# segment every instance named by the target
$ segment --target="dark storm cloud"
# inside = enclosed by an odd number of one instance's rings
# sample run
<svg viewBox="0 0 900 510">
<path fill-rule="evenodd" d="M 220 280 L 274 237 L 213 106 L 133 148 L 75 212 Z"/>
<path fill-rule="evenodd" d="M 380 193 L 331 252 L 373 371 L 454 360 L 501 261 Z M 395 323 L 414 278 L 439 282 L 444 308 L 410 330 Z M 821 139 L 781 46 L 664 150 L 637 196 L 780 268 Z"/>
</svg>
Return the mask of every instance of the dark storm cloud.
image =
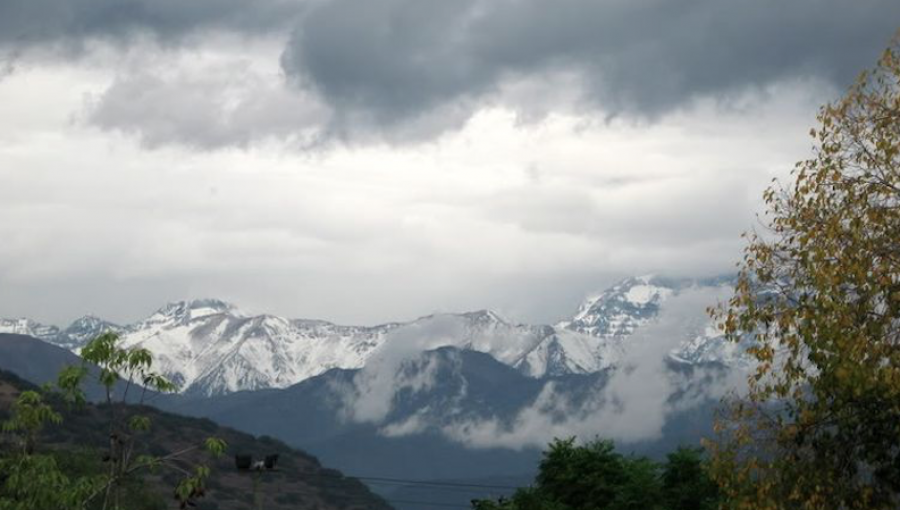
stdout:
<svg viewBox="0 0 900 510">
<path fill-rule="evenodd" d="M 247 144 L 266 137 L 403 141 L 428 139 L 464 124 L 481 107 L 500 104 L 516 111 L 522 119 L 538 119 L 552 111 L 633 115 L 652 119 L 698 98 L 728 99 L 740 93 L 795 78 L 813 78 L 843 89 L 860 70 L 871 66 L 900 23 L 900 2 L 895 0 L 256 0 L 0 0 L 0 79 L 11 72 L 16 58 L 31 47 L 44 46 L 65 54 L 80 51 L 88 40 L 128 43 L 136 35 L 149 35 L 162 44 L 205 44 L 204 30 L 222 30 L 250 36 L 291 35 L 279 62 L 289 81 L 247 91 L 252 115 L 227 111 L 204 90 L 225 90 L 225 85 L 193 81 L 191 92 L 203 100 L 170 119 L 142 112 L 170 112 L 184 104 L 173 78 L 153 81 L 147 95 L 129 96 L 124 111 L 116 93 L 146 77 L 123 75 L 93 102 L 86 120 L 103 129 L 137 133 L 146 144 L 184 143 L 205 148 Z"/>
<path fill-rule="evenodd" d="M 299 12 L 302 0 L 265 0 L 250 2 L 246 0 L 0 0 L 0 46 L 18 50 L 38 45 L 59 43 L 63 49 L 76 50 L 88 39 L 117 40 L 130 37 L 137 33 L 147 33 L 157 36 L 161 42 L 173 42 L 198 30 L 216 28 L 250 32 L 261 32 L 290 24 L 295 13 Z"/>
<path fill-rule="evenodd" d="M 556 71 L 576 72 L 585 86 L 583 100 L 613 112 L 628 111 L 650 116 L 670 110 L 695 97 L 726 95 L 785 79 L 812 76 L 843 88 L 862 69 L 871 66 L 900 23 L 900 3 L 895 0 L 752 0 L 455 0 L 333 0 L 315 3 L 296 30 L 281 61 L 287 73 L 318 90 L 341 114 L 360 114 L 382 125 L 405 121 L 443 106 L 487 97 L 508 79 L 534 79 Z"/>
</svg>

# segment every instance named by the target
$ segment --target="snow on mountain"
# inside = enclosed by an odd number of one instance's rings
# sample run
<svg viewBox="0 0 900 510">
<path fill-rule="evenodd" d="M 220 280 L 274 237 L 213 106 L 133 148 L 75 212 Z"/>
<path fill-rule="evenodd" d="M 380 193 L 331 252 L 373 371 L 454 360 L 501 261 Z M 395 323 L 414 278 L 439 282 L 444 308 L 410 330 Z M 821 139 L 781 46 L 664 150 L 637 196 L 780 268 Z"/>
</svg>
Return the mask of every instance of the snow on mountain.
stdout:
<svg viewBox="0 0 900 510">
<path fill-rule="evenodd" d="M 719 363 L 731 366 L 747 366 L 752 362 L 752 358 L 745 352 L 753 338 L 749 337 L 739 344 L 726 341 L 720 331 L 719 331 L 712 322 L 706 324 L 704 329 L 696 332 L 671 353 L 671 357 L 675 360 L 690 363 Z"/>
<path fill-rule="evenodd" d="M 270 315 L 247 316 L 232 305 L 216 300 L 194 300 L 168 304 L 146 319 L 126 328 L 123 333 L 123 345 L 146 348 L 153 352 L 158 368 L 179 385 L 183 391 L 210 394 L 275 387 L 285 387 L 334 368 L 358 368 L 362 365 L 369 352 L 380 345 L 391 325 L 368 328 L 346 327 L 318 321 L 294 321 Z"/>
<path fill-rule="evenodd" d="M 597 296 L 587 300 L 572 319 L 558 324 L 558 328 L 579 332 L 607 341 L 607 347 L 612 353 L 607 355 L 614 357 L 616 352 L 620 352 L 624 343 L 636 330 L 654 320 L 658 315 L 661 307 L 665 301 L 687 289 L 703 287 L 710 288 L 729 288 L 733 280 L 725 277 L 706 280 L 695 280 L 691 279 L 673 280 L 647 275 L 623 280 Z M 745 363 L 744 347 L 724 341 L 722 334 L 711 320 L 701 330 L 689 332 L 687 336 L 670 354 L 673 359 L 691 363 L 705 363 L 716 362 L 730 364 Z"/>
<path fill-rule="evenodd" d="M 122 327 L 91 315 L 87 315 L 76 320 L 70 326 L 63 330 L 54 342 L 60 346 L 76 352 L 90 340 L 103 333 L 110 331 L 120 333 L 124 330 Z"/>
<path fill-rule="evenodd" d="M 22 318 L 20 319 L 0 319 L 0 333 L 27 335 L 45 340 L 55 337 L 59 334 L 59 329 L 54 326 L 46 326 L 28 319 Z"/>
<path fill-rule="evenodd" d="M 621 357 L 624 347 L 623 342 L 616 339 L 610 340 L 602 339 L 574 331 L 568 331 L 564 329 L 553 329 L 551 334 L 546 337 L 523 357 L 515 366 L 527 375 L 532 377 L 555 376 L 570 374 L 581 374 L 597 372 L 613 365 Z"/>
<path fill-rule="evenodd" d="M 185 392 L 210 395 L 265 388 L 284 388 L 334 368 L 353 369 L 362 367 L 390 343 L 393 350 L 400 341 L 410 343 L 413 352 L 449 347 L 485 353 L 531 377 L 594 373 L 617 364 L 635 330 L 655 319 L 665 301 L 688 287 L 726 285 L 728 281 L 665 280 L 651 275 L 625 279 L 584 303 L 572 318 L 555 326 L 514 324 L 487 310 L 457 314 L 436 314 L 405 323 L 393 323 L 369 327 L 343 326 L 317 320 L 293 320 L 270 315 L 248 315 L 233 305 L 213 298 L 168 303 L 143 320 L 127 326 L 119 326 L 91 316 L 82 317 L 63 330 L 24 319 L 0 320 L 0 331 L 33 336 L 76 352 L 90 339 L 106 330 L 121 333 L 124 345 L 145 347 L 154 354 L 156 366 Z M 724 342 L 710 323 L 704 330 L 690 333 L 671 354 L 675 359 L 691 363 L 712 362 L 736 363 L 741 360 L 742 348 Z"/>
<path fill-rule="evenodd" d="M 458 314 L 441 314 L 420 318 L 409 325 L 427 326 L 430 321 L 440 320 L 456 323 L 451 335 L 436 336 L 426 347 L 432 349 L 443 347 L 452 347 L 486 353 L 505 364 L 513 366 L 517 366 L 529 352 L 535 348 L 553 332 L 552 327 L 515 324 L 506 321 L 493 311 L 483 310 Z"/>
<path fill-rule="evenodd" d="M 671 284 L 666 284 L 650 275 L 624 280 L 585 302 L 571 320 L 559 324 L 562 328 L 597 337 L 610 339 L 628 336 L 636 329 L 657 315 L 662 302 L 678 290 Z"/>
<path fill-rule="evenodd" d="M 28 335 L 76 352 L 89 340 L 107 331 L 121 332 L 121 327 L 93 316 L 85 316 L 78 319 L 65 329 L 61 331 L 58 327 L 44 325 L 28 319 L 0 319 L 0 333 L 7 333 Z"/>
</svg>

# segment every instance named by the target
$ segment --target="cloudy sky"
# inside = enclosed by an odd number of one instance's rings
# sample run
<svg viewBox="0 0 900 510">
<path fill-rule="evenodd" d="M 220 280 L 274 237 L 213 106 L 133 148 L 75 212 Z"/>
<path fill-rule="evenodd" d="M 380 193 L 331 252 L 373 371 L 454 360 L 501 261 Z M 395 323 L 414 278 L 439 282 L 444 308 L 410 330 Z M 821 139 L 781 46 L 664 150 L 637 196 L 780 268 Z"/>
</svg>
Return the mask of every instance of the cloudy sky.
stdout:
<svg viewBox="0 0 900 510">
<path fill-rule="evenodd" d="M 900 23 L 900 1 L 884 0 L 194 0 L 0 0 L 0 317 L 26 316 L 56 324 L 89 312 L 122 322 L 138 319 L 169 300 L 206 296 L 225 298 L 249 310 L 359 324 L 408 319 L 430 312 L 491 308 L 520 321 L 554 321 L 572 312 L 582 298 L 623 276 L 642 273 L 703 276 L 729 272 L 740 255 L 740 233 L 753 225 L 764 187 L 810 153 L 808 133 L 819 105 L 838 96 L 861 70 L 872 66 Z"/>
</svg>

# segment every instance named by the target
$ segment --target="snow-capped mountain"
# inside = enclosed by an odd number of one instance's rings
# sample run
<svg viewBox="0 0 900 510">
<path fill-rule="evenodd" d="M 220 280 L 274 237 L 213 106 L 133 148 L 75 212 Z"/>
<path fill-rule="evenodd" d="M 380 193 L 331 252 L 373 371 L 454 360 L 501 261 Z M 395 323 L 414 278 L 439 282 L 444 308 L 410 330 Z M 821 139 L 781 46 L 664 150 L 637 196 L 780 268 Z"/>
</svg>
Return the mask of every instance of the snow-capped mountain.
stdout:
<svg viewBox="0 0 900 510">
<path fill-rule="evenodd" d="M 607 341 L 606 345 L 612 350 L 617 344 L 620 351 L 624 342 L 639 328 L 652 322 L 659 314 L 661 307 L 670 298 L 686 290 L 702 288 L 715 289 L 729 289 L 733 283 L 733 277 L 723 277 L 701 280 L 685 279 L 675 280 L 646 275 L 623 280 L 600 294 L 587 300 L 572 319 L 558 324 L 558 328 L 584 333 Z M 744 352 L 746 346 L 725 342 L 721 332 L 711 320 L 685 333 L 685 337 L 670 354 L 674 360 L 690 363 L 722 363 L 729 365 L 747 362 Z"/>
<path fill-rule="evenodd" d="M 93 316 L 89 315 L 80 318 L 75 321 L 68 327 L 60 333 L 55 343 L 70 350 L 77 351 L 92 339 L 101 334 L 109 331 L 120 333 L 123 331 L 123 327 Z"/>
<path fill-rule="evenodd" d="M 578 374 L 593 373 L 613 365 L 621 357 L 623 346 L 621 339 L 604 339 L 584 334 L 579 332 L 556 328 L 550 328 L 552 332 L 531 350 L 514 366 L 530 377 L 554 376 L 568 374 Z"/>
<path fill-rule="evenodd" d="M 626 279 L 585 302 L 572 319 L 558 324 L 563 328 L 601 338 L 611 339 L 627 337 L 639 327 L 655 317 L 658 313 L 662 302 L 675 293 L 681 285 L 661 281 L 650 275 Z"/>
<path fill-rule="evenodd" d="M 31 336 L 56 343 L 55 339 L 60 333 L 59 327 L 53 326 L 47 326 L 25 318 L 17 319 L 4 319 L 0 318 L 0 333 L 17 334 Z"/>
<path fill-rule="evenodd" d="M 0 319 L 0 333 L 17 334 L 31 336 L 76 352 L 91 339 L 107 331 L 121 332 L 124 328 L 93 316 L 87 315 L 76 320 L 64 330 L 54 326 L 44 325 L 28 319 Z"/>
<path fill-rule="evenodd" d="M 121 333 L 124 345 L 145 347 L 154 354 L 157 367 L 180 386 L 183 392 L 211 395 L 244 390 L 287 387 L 335 368 L 359 369 L 377 354 L 412 353 L 448 347 L 485 353 L 531 377 L 593 373 L 615 365 L 635 331 L 654 320 L 665 300 L 685 289 L 700 286 L 722 286 L 726 281 L 675 281 L 648 276 L 626 279 L 585 302 L 571 319 L 553 326 L 512 324 L 491 311 L 432 315 L 409 322 L 370 326 L 343 326 L 316 320 L 293 320 L 270 315 L 248 315 L 233 305 L 213 298 L 169 303 L 148 317 L 131 325 L 120 326 L 87 315 L 63 330 L 24 319 L 0 320 L 0 331 L 33 336 L 76 352 L 90 339 L 106 330 Z M 735 346 L 723 346 L 714 327 L 707 327 L 686 336 L 671 356 L 685 362 L 732 361 L 741 355 Z"/>
<path fill-rule="evenodd" d="M 394 326 L 358 327 L 339 326 L 322 321 L 292 320 L 270 315 L 248 316 L 232 305 L 218 300 L 204 299 L 168 304 L 146 319 L 126 328 L 123 333 L 123 345 L 144 347 L 154 353 L 159 369 L 179 385 L 183 391 L 213 394 L 273 387 L 285 387 L 333 368 L 356 368 L 362 366 L 370 351 L 378 347 Z"/>
</svg>

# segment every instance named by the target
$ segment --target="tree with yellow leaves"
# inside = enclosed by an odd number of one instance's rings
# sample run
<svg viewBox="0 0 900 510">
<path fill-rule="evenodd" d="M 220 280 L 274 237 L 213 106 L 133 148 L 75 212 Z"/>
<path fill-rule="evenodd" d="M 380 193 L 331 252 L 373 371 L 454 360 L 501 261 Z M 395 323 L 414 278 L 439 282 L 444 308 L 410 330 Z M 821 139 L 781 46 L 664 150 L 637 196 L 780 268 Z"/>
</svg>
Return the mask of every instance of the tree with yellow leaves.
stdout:
<svg viewBox="0 0 900 510">
<path fill-rule="evenodd" d="M 870 72 L 864 73 L 841 101 L 823 107 L 818 117 L 820 125 L 811 132 L 816 144 L 813 157 L 796 165 L 793 184 L 785 189 L 776 183 L 763 195 L 767 204 L 766 232 L 749 234 L 735 296 L 714 312 L 731 341 L 752 340 L 749 351 L 758 363 L 746 396 L 733 400 L 718 418 L 716 436 L 708 445 L 712 453 L 713 472 L 731 508 L 762 509 L 900 509 L 900 35 Z"/>
</svg>

